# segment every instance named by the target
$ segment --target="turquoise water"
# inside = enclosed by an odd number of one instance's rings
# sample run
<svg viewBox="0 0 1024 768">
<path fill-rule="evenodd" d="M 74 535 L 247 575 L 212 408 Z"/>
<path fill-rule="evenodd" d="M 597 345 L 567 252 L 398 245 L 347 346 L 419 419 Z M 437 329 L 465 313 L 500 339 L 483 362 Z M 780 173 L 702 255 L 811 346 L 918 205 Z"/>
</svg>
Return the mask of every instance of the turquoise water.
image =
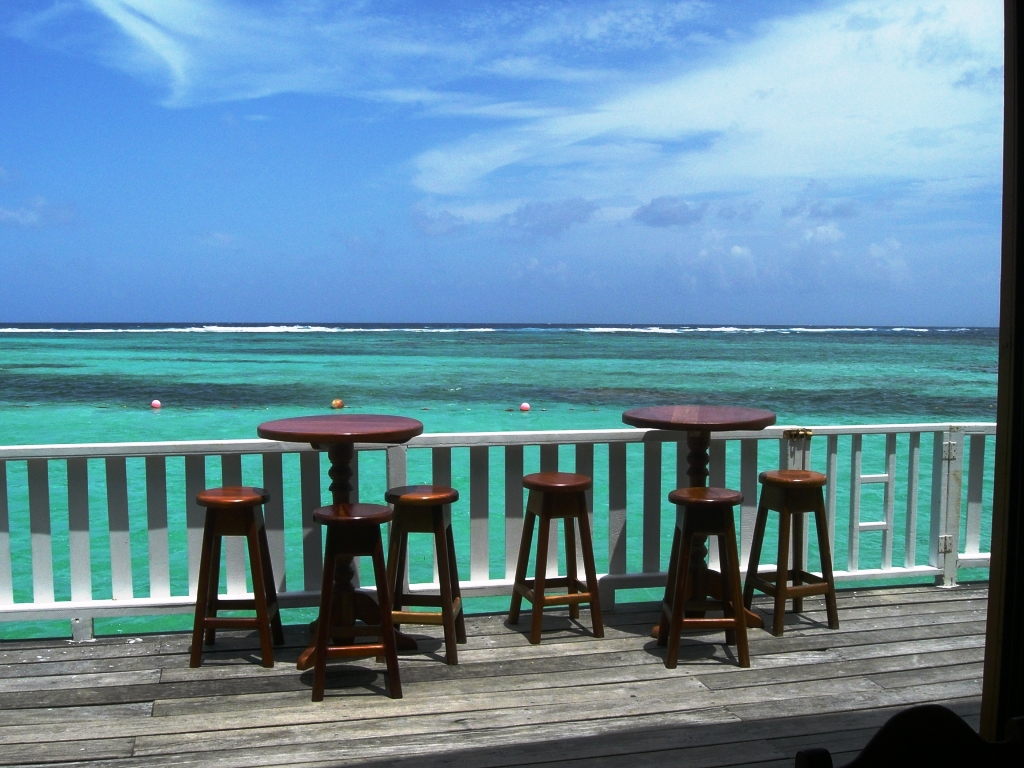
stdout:
<svg viewBox="0 0 1024 768">
<path fill-rule="evenodd" d="M 332 399 L 341 397 L 352 412 L 393 413 L 417 417 L 429 432 L 622 428 L 621 411 L 642 405 L 685 402 L 744 405 L 775 410 L 781 423 L 800 425 L 995 420 L 997 333 L 996 329 L 894 329 L 479 327 L 358 327 L 218 328 L 133 326 L 88 328 L 0 328 L 0 445 L 53 443 L 254 438 L 257 423 L 273 418 L 327 412 Z M 145 493 L 139 463 L 129 490 L 132 516 L 141 516 L 132 540 L 136 584 L 146 584 Z M 13 556 L 27 558 L 28 538 L 19 490 L 24 464 L 10 463 L 9 472 Z M 63 478 L 58 468 L 51 471 L 58 599 L 66 594 L 66 547 L 60 541 Z M 102 530 L 105 526 L 105 489 L 91 486 L 97 597 L 105 590 Z M 504 534 L 496 524 L 491 533 L 491 575 L 504 574 Z M 468 512 L 456 510 L 461 567 L 468 576 Z M 410 452 L 410 481 L 429 478 L 429 453 Z M 179 473 L 172 459 L 168 466 L 172 529 L 184 491 L 174 486 Z M 865 440 L 865 472 L 878 471 L 884 441 Z M 926 510 L 930 445 L 922 444 L 922 510 Z M 464 458 L 455 450 L 453 485 L 468 489 Z M 631 525 L 631 568 L 640 564 L 639 525 Z M 641 506 L 641 481 L 630 476 L 630 514 Z M 424 551 L 413 565 L 413 576 L 429 577 L 429 561 Z M 172 568 L 172 591 L 184 591 L 184 566 Z M 665 446 L 665 477 L 674 478 L 674 446 Z M 108 632 L 151 626 L 126 621 L 105 623 Z M 836 566 L 843 567 L 845 531 L 837 531 Z M 29 599 L 30 579 L 16 580 L 16 599 Z M 927 553 L 927 523 L 919 524 L 919 551 Z M 366 456 L 364 475 L 370 477 L 381 457 Z M 504 506 L 497 484 L 490 503 L 495 514 Z M 595 476 L 600 476 L 608 456 L 597 450 Z M 598 524 L 598 567 L 607 548 Z M 369 501 L 384 490 L 363 486 L 360 493 Z M 874 504 L 875 488 L 865 486 L 865 509 Z M 761 463 L 768 467 L 777 457 L 767 445 Z M 824 443 L 815 440 L 815 464 L 823 461 Z M 671 534 L 671 516 L 663 510 L 663 534 Z M 527 471 L 537 463 L 536 449 L 527 451 Z M 498 481 L 502 469 L 492 456 L 492 480 Z M 26 628 L 0 624 L 0 636 Z M 246 462 L 246 482 L 259 467 Z M 730 483 L 739 462 L 730 456 Z M 164 404 L 158 412 L 148 406 L 153 398 Z M 533 406 L 527 414 L 517 409 L 524 400 Z M 212 463 L 207 484 L 219 480 Z M 631 467 L 640 463 L 631 446 Z M 562 459 L 572 466 L 571 450 Z"/>
</svg>

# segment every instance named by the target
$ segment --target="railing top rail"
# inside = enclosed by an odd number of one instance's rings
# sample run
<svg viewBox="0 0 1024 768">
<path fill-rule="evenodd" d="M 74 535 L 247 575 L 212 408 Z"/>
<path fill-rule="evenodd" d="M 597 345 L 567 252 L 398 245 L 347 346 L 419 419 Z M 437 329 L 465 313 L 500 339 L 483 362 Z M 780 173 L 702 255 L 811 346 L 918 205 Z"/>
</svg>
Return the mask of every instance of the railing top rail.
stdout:
<svg viewBox="0 0 1024 768">
<path fill-rule="evenodd" d="M 203 455 L 226 453 L 291 453 L 309 450 L 309 444 L 272 441 L 257 439 L 63 444 L 44 445 L 0 446 L 0 460 L 48 459 Z M 615 443 L 670 442 L 685 440 L 686 432 L 625 428 L 621 429 L 436 433 L 423 434 L 410 440 L 407 445 L 412 448 L 562 444 L 571 443 Z M 808 426 L 796 425 L 778 425 L 759 430 L 712 433 L 714 439 L 781 439 L 787 430 L 799 429 L 808 430 L 816 436 L 826 435 L 953 432 L 993 435 L 996 425 L 992 422 L 938 422 L 931 423 Z M 355 444 L 358 450 L 383 449 L 383 444 Z"/>
</svg>

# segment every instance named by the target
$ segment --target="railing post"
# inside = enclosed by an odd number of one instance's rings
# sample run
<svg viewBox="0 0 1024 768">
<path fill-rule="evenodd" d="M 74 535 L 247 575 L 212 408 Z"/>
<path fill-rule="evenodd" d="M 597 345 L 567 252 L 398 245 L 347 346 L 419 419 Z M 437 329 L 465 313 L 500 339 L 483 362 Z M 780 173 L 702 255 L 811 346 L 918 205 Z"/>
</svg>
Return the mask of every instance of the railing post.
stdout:
<svg viewBox="0 0 1024 768">
<path fill-rule="evenodd" d="M 810 455 L 812 430 L 804 428 L 786 429 L 782 438 L 779 442 L 780 450 L 779 468 L 783 470 L 793 469 L 810 470 Z"/>
<path fill-rule="evenodd" d="M 945 457 L 948 453 L 949 432 L 934 432 L 932 463 L 930 524 L 929 539 L 929 565 L 938 568 L 943 568 L 945 543 L 942 539 L 944 532 L 944 518 L 946 506 L 947 480 L 948 465 Z M 943 577 L 936 577 L 936 584 L 943 583 Z"/>
<path fill-rule="evenodd" d="M 947 469 L 946 498 L 944 528 L 941 549 L 943 553 L 943 573 L 941 586 L 947 588 L 955 587 L 957 583 L 957 574 L 960 549 L 960 526 L 962 495 L 964 436 L 962 428 L 957 426 L 950 426 L 949 438 L 944 447 L 943 459 Z"/>
</svg>

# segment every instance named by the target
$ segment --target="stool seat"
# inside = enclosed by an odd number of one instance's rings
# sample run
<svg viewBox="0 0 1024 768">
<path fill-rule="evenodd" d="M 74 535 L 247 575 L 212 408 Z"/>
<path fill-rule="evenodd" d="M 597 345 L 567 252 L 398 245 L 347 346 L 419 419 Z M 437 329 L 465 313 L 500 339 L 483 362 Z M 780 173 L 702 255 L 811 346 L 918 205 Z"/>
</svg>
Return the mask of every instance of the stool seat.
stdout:
<svg viewBox="0 0 1024 768">
<path fill-rule="evenodd" d="M 592 488 L 592 479 L 586 475 L 558 472 L 540 472 L 524 476 L 522 482 L 527 489 L 537 491 L 574 492 L 585 491 Z"/>
<path fill-rule="evenodd" d="M 459 494 L 457 490 L 445 486 L 429 485 L 413 485 L 393 488 L 386 491 L 385 500 L 390 504 L 396 504 L 428 507 L 453 503 L 459 500 Z"/>
<path fill-rule="evenodd" d="M 820 488 L 826 485 L 827 479 L 824 474 L 806 470 L 776 470 L 761 472 L 758 481 L 762 484 L 781 485 L 805 488 Z"/>
<path fill-rule="evenodd" d="M 357 504 L 341 503 L 315 509 L 312 517 L 321 524 L 333 526 L 377 526 L 391 521 L 393 516 L 392 509 L 384 505 L 356 503 Z"/>
<path fill-rule="evenodd" d="M 689 487 L 674 490 L 670 492 L 668 498 L 671 503 L 678 505 L 684 505 L 688 507 L 716 507 L 723 504 L 733 506 L 742 503 L 743 497 L 741 493 L 730 489 L 710 487 Z"/>
<path fill-rule="evenodd" d="M 196 501 L 198 505 L 208 509 L 228 509 L 249 507 L 266 503 L 271 495 L 263 488 L 238 486 L 240 487 L 222 487 L 206 489 L 197 494 Z"/>
<path fill-rule="evenodd" d="M 449 505 L 459 499 L 458 491 L 445 486 L 431 485 L 393 487 L 385 493 L 385 499 L 394 505 L 394 518 L 389 538 L 389 550 L 387 562 L 387 579 L 392 598 L 392 617 L 396 628 L 404 624 L 442 625 L 444 630 L 446 663 L 453 665 L 458 663 L 457 644 L 467 641 Z M 409 533 L 427 533 L 433 535 L 438 582 L 438 595 L 406 594 L 404 585 L 408 556 L 408 537 Z M 441 608 L 439 612 L 402 610 L 406 606 Z"/>
<path fill-rule="evenodd" d="M 197 494 L 196 503 L 206 509 L 197 588 L 197 596 L 190 661 L 190 667 L 200 667 L 203 643 L 213 646 L 218 628 L 240 629 L 255 628 L 259 632 L 263 667 L 274 666 L 272 645 L 285 642 L 279 610 L 268 542 L 261 507 L 271 497 L 263 488 L 235 486 L 206 489 Z M 246 537 L 253 584 L 253 598 L 226 598 L 219 595 L 219 580 L 223 536 Z M 255 617 L 218 617 L 219 610 L 255 610 Z"/>
</svg>

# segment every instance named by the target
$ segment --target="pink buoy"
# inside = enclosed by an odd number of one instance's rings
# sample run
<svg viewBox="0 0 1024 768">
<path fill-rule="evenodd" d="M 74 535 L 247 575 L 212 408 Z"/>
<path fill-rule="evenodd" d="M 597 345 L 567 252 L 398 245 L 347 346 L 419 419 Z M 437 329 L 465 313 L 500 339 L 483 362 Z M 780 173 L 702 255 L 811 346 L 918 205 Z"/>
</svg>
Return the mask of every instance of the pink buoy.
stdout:
<svg viewBox="0 0 1024 768">
<path fill-rule="evenodd" d="M 156 399 L 154 399 L 151 403 L 151 408 L 155 409 L 159 409 L 163 406 L 162 405 L 160 401 Z"/>
<path fill-rule="evenodd" d="M 524 402 L 519 406 L 519 410 L 525 412 L 526 412 L 530 411 L 531 405 L 530 407 L 529 403 Z"/>
</svg>

